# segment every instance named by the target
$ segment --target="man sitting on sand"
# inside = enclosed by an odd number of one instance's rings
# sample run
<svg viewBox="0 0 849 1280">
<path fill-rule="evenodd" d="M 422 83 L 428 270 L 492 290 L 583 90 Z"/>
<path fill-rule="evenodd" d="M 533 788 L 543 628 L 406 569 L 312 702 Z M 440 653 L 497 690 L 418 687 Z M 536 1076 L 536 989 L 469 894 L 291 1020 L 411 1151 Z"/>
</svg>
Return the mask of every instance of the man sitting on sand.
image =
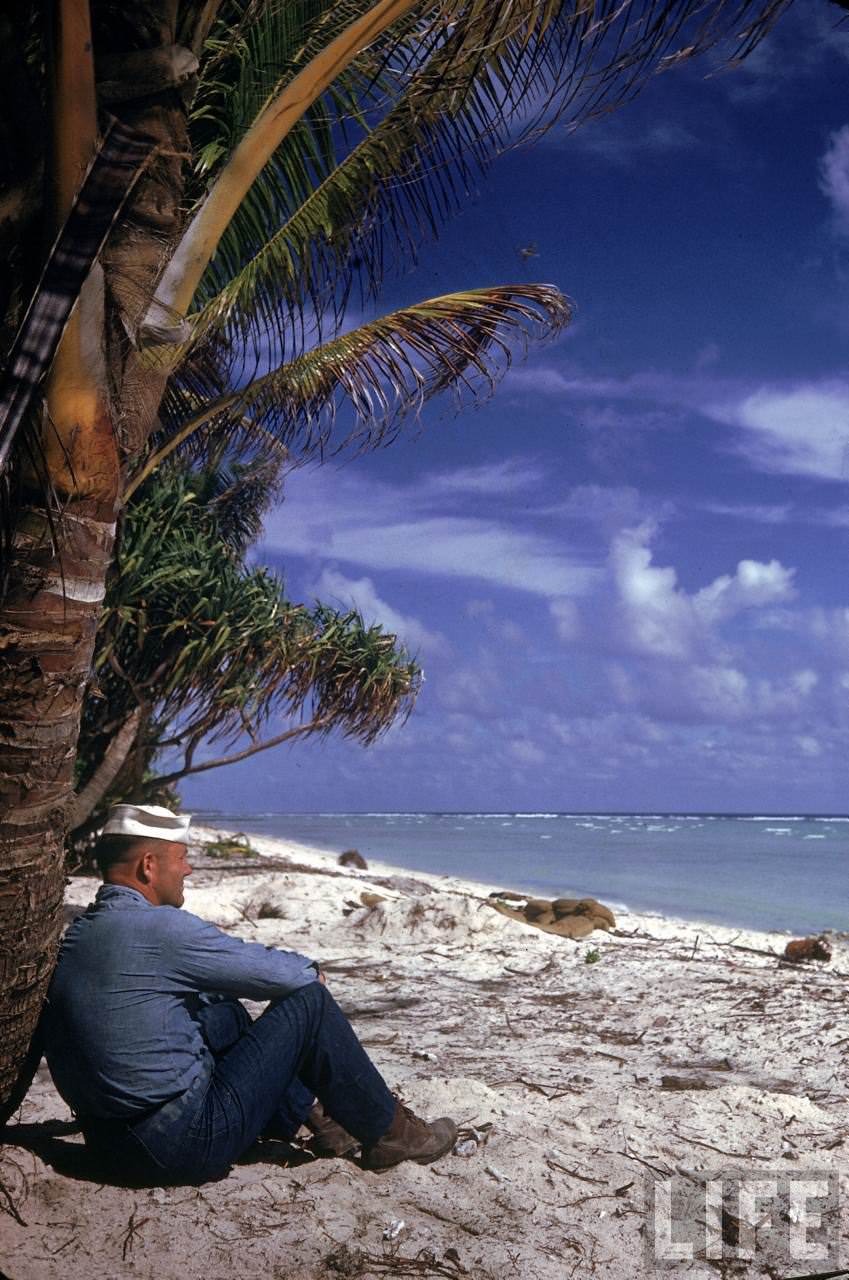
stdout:
<svg viewBox="0 0 849 1280">
<path fill-rule="evenodd" d="M 345 1154 L 361 1143 L 363 1167 L 379 1171 L 407 1159 L 426 1164 L 451 1150 L 458 1130 L 449 1118 L 424 1123 L 393 1097 L 325 985 L 317 963 L 300 954 L 237 940 L 182 908 L 185 878 L 192 872 L 187 857 L 188 819 L 160 807 L 124 805 L 112 808 L 95 853 L 104 881 L 92 906 L 68 928 L 49 992 L 44 1018 L 47 1060 L 57 1089 L 79 1119 L 87 1143 L 117 1165 L 156 1181 L 201 1182 L 225 1176 L 233 1162 L 261 1135 L 289 1138 L 306 1122 L 322 1154 Z M 237 997 L 271 1002 L 253 1023 Z"/>
</svg>

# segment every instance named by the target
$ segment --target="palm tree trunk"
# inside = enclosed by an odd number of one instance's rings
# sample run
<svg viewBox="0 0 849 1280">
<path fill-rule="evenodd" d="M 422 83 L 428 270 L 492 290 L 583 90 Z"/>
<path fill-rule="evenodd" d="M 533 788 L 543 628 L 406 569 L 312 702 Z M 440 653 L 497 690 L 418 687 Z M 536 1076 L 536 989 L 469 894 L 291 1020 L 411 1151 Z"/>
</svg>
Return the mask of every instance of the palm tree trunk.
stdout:
<svg viewBox="0 0 849 1280">
<path fill-rule="evenodd" d="M 3 997 L 0 1007 L 0 1100 L 11 1094 L 30 1041 L 54 962 L 64 884 L 65 809 L 71 788 L 83 693 L 88 677 L 97 622 L 114 539 L 114 522 L 91 510 L 91 504 L 73 503 L 63 517 L 53 538 L 46 509 L 30 508 L 19 526 L 12 588 L 0 611 L 0 680 L 4 692 L 0 737 L 0 976 Z"/>
<path fill-rule="evenodd" d="M 187 150 L 185 101 L 175 81 L 139 83 L 139 59 L 148 48 L 155 77 L 162 50 L 175 48 L 177 7 L 173 0 L 151 0 L 147 5 L 126 9 L 119 32 L 124 48 L 102 47 L 112 28 L 94 32 L 94 45 L 118 88 L 119 103 L 106 102 L 125 125 L 159 143 L 159 157 L 137 182 L 64 335 L 48 383 L 43 452 L 55 498 L 50 507 L 30 475 L 28 500 L 17 523 L 8 590 L 0 611 L 0 1124 L 21 1100 L 37 1063 L 37 1047 L 27 1056 L 57 951 L 64 883 L 64 845 L 81 713 L 115 535 L 115 518 L 127 465 L 136 460 L 154 423 L 164 383 L 163 373 L 138 360 L 126 340 L 181 229 L 182 165 Z M 86 120 L 62 111 L 62 81 L 80 99 L 80 61 L 92 51 L 69 53 L 61 28 L 57 37 L 56 69 L 58 134 L 51 172 L 56 209 L 66 212 L 86 154 L 85 131 L 94 139 L 93 94 Z M 87 0 L 56 0 L 68 40 L 77 40 L 87 21 Z M 70 135 L 62 136 L 62 119 L 69 120 Z"/>
</svg>

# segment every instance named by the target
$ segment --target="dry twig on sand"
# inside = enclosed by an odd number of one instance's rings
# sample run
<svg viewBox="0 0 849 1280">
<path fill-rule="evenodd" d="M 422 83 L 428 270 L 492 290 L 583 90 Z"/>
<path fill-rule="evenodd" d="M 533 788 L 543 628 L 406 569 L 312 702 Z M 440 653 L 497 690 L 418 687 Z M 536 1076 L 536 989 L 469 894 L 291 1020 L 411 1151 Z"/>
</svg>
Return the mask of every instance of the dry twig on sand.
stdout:
<svg viewBox="0 0 849 1280">
<path fill-rule="evenodd" d="M 4 1178 L 0 1176 L 0 1212 L 4 1212 L 14 1219 L 20 1226 L 26 1227 L 27 1223 L 18 1209 L 15 1190 L 11 1189 Z M 29 1192 L 29 1185 L 27 1177 L 21 1165 L 11 1156 L 5 1155 L 6 1164 L 11 1165 L 17 1181 L 21 1184 L 21 1190 L 24 1200 Z"/>
<path fill-rule="evenodd" d="M 150 1221 L 149 1216 L 136 1222 L 136 1214 L 138 1206 L 135 1206 L 130 1215 L 127 1226 L 127 1230 L 123 1241 L 122 1250 L 122 1261 L 126 1261 L 128 1253 L 132 1252 L 135 1243 L 136 1237 L 144 1225 Z"/>
<path fill-rule="evenodd" d="M 352 1250 L 343 1244 L 324 1258 L 324 1264 L 329 1273 L 350 1277 L 365 1276 L 372 1274 L 399 1277 L 445 1277 L 449 1280 L 456 1280 L 471 1273 L 463 1265 L 456 1250 L 450 1247 L 439 1257 L 429 1249 L 421 1249 L 415 1255 L 405 1256 L 391 1249 L 383 1254 L 372 1254 L 359 1250 Z M 483 1273 L 475 1272 L 479 1276 Z"/>
</svg>

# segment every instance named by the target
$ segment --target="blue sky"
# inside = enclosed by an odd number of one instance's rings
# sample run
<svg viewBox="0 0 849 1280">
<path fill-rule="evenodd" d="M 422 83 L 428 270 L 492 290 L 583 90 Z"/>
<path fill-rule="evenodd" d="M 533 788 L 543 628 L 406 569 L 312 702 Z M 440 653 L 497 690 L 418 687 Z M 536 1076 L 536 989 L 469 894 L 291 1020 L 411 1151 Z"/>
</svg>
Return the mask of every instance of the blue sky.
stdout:
<svg viewBox="0 0 849 1280">
<path fill-rule="evenodd" d="M 838 29 L 839 8 L 799 1 L 743 68 L 717 74 L 705 59 L 656 78 L 635 102 L 574 134 L 557 127 L 535 146 L 501 156 L 468 205 L 406 274 L 388 282 L 381 310 L 459 288 L 514 281 L 553 281 L 577 303 L 573 324 L 556 344 L 532 348 L 485 406 L 454 416 L 450 405 L 428 409 L 419 428 L 378 454 L 293 474 L 285 501 L 268 519 L 259 557 L 284 573 L 291 597 L 350 603 L 405 638 L 424 664 L 427 680 L 413 716 L 370 749 L 339 741 L 285 747 L 183 784 L 186 806 L 265 810 L 591 810 L 846 811 L 849 752 L 849 371 L 846 354 L 849 335 L 849 28 Z"/>
</svg>

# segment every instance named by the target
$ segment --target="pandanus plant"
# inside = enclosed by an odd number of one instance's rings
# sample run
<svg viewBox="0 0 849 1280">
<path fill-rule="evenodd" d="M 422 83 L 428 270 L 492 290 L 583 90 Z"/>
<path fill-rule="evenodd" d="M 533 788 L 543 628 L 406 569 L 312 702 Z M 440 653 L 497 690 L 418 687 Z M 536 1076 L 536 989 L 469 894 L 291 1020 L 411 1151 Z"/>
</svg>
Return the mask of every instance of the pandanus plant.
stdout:
<svg viewBox="0 0 849 1280">
<path fill-rule="evenodd" d="M 355 609 L 291 603 L 277 575 L 245 560 L 260 531 L 262 514 L 279 489 L 279 463 L 262 461 L 243 464 L 214 458 L 201 469 L 182 465 L 161 467 L 128 507 L 98 630 L 91 687 L 85 703 L 77 760 L 78 784 L 68 819 L 79 843 L 90 834 L 107 802 L 170 803 L 172 788 L 184 777 L 243 760 L 285 742 L 335 732 L 368 744 L 411 710 L 422 679 L 419 664 L 381 626 L 366 623 Z"/>
<path fill-rule="evenodd" d="M 0 63 L 8 91 L 0 160 L 0 251 L 7 269 L 0 287 L 0 336 L 7 359 L 0 397 L 0 530 L 4 553 L 0 643 L 0 1095 L 11 1108 L 56 951 L 63 883 L 63 840 L 73 791 L 80 718 L 118 521 L 127 498 L 174 449 L 209 450 L 225 437 L 285 448 L 294 463 L 349 444 L 364 449 L 391 439 L 402 419 L 443 390 L 474 396 L 489 390 L 519 341 L 554 335 L 569 320 L 569 304 L 551 284 L 467 288 L 344 332 L 347 303 L 356 291 L 372 301 L 392 260 L 404 262 L 463 200 L 476 173 L 504 146 L 526 140 L 558 118 L 576 124 L 631 97 L 648 75 L 733 35 L 737 57 L 752 49 L 787 3 L 783 0 L 145 0 L 38 0 L 0 13 Z"/>
</svg>

